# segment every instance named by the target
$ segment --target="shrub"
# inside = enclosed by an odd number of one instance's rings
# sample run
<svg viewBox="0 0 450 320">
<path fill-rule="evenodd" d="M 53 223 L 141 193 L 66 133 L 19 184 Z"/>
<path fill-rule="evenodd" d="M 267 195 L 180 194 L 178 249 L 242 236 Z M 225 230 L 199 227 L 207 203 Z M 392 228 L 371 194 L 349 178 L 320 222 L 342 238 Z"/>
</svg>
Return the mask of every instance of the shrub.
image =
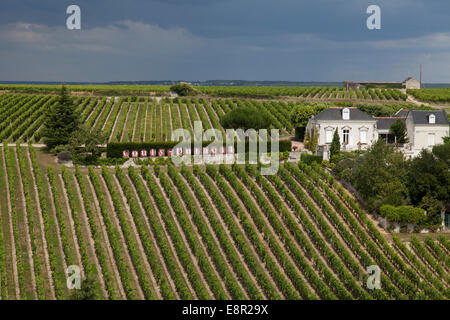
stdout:
<svg viewBox="0 0 450 320">
<path fill-rule="evenodd" d="M 321 164 L 322 162 L 322 156 L 316 155 L 312 155 L 304 153 L 302 153 L 301 156 L 301 161 L 310 165 L 314 162 Z"/>
<path fill-rule="evenodd" d="M 402 206 L 396 207 L 389 205 L 384 205 L 380 207 L 379 212 L 382 217 L 386 217 L 389 221 L 403 223 L 408 223 L 419 224 L 423 222 L 426 217 L 423 209 L 410 206 Z"/>
<path fill-rule="evenodd" d="M 195 89 L 189 84 L 185 82 L 181 82 L 178 84 L 173 85 L 170 87 L 170 91 L 175 93 L 179 95 L 180 96 L 193 96 L 197 95 L 198 91 Z"/>
</svg>

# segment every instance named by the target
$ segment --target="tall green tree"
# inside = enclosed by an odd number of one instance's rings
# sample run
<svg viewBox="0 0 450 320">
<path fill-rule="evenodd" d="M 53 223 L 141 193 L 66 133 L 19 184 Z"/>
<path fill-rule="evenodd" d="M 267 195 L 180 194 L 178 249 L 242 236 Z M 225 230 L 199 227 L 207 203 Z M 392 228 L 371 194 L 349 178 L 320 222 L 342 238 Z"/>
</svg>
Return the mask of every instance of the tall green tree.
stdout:
<svg viewBox="0 0 450 320">
<path fill-rule="evenodd" d="M 78 129 L 80 121 L 80 115 L 76 112 L 76 107 L 68 93 L 66 87 L 62 84 L 58 102 L 46 111 L 45 115 L 44 126 L 42 135 L 45 143 L 50 150 L 61 145 L 67 145 L 69 142 L 73 133 Z"/>
<path fill-rule="evenodd" d="M 305 128 L 307 124 L 309 119 L 314 115 L 319 113 L 327 108 L 327 106 L 323 104 L 309 105 L 299 104 L 293 108 L 290 115 L 290 119 L 292 124 L 296 131 L 296 139 L 300 141 L 304 139 L 305 132 Z"/>
<path fill-rule="evenodd" d="M 358 191 L 361 196 L 366 200 L 367 208 L 371 211 L 377 210 L 381 205 L 386 204 L 397 206 L 408 203 L 408 190 L 406 186 L 406 176 L 409 169 L 402 153 L 387 145 L 381 139 L 369 148 L 369 150 L 360 157 L 352 171 L 352 183 Z"/>
<path fill-rule="evenodd" d="M 391 125 L 390 130 L 390 134 L 394 136 L 396 140 L 396 144 L 403 144 L 408 142 L 408 140 L 406 126 L 405 122 L 404 122 L 400 120 L 397 120 Z"/>
<path fill-rule="evenodd" d="M 438 158 L 432 153 L 426 150 L 422 150 L 420 154 L 411 161 L 411 168 L 408 175 L 408 187 L 412 205 L 418 205 L 424 197 L 428 195 L 444 203 L 450 202 L 450 173 L 448 164 Z"/>
<path fill-rule="evenodd" d="M 330 160 L 332 161 L 334 157 L 338 154 L 339 154 L 341 146 L 340 143 L 340 139 L 338 134 L 338 130 L 337 127 L 334 133 L 330 148 Z"/>
</svg>

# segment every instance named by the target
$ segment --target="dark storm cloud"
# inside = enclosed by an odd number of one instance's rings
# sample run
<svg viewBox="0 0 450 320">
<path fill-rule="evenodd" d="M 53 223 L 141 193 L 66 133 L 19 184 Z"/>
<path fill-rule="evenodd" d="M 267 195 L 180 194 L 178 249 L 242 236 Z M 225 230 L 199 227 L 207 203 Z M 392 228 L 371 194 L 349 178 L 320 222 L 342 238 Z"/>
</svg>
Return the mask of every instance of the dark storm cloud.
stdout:
<svg viewBox="0 0 450 320">
<path fill-rule="evenodd" d="M 310 1 L 288 0 L 96 0 L 74 1 L 56 0 L 2 0 L 0 7 L 0 80 L 48 80 L 99 81 L 116 80 L 201 79 L 340 80 L 346 79 L 399 80 L 409 75 L 417 76 L 418 64 L 423 62 L 427 81 L 449 81 L 450 53 L 448 43 L 450 2 L 442 0 L 390 0 L 376 1 L 354 0 L 320 0 Z M 71 4 L 78 4 L 82 11 L 82 31 L 65 31 L 66 7 Z M 378 4 L 382 11 L 382 30 L 370 31 L 365 27 L 366 9 L 369 4 Z"/>
</svg>

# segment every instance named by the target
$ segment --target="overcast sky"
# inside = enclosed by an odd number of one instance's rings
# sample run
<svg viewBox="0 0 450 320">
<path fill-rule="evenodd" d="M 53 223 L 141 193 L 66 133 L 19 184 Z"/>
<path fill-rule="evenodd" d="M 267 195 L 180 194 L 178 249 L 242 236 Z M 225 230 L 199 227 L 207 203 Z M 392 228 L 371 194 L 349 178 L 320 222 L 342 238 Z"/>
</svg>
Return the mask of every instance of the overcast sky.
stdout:
<svg viewBox="0 0 450 320">
<path fill-rule="evenodd" d="M 64 0 L 0 0 L 0 81 L 79 81 L 188 80 L 238 79 L 245 80 L 336 81 L 348 80 L 399 81 L 409 76 L 419 77 L 419 63 L 423 64 L 425 82 L 450 82 L 450 1 L 446 0 L 266 0 Z M 75 3 L 81 7 L 81 30 L 66 30 L 66 7 Z M 371 3 L 381 7 L 381 30 L 368 30 L 366 26 L 366 9 Z"/>
</svg>

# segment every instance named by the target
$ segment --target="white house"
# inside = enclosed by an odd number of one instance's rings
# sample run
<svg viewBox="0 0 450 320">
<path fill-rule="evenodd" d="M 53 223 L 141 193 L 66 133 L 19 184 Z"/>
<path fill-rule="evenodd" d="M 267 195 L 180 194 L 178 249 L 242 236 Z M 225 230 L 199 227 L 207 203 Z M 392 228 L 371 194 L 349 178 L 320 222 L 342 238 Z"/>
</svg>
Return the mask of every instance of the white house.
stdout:
<svg viewBox="0 0 450 320">
<path fill-rule="evenodd" d="M 443 143 L 443 138 L 449 136 L 449 122 L 445 110 L 427 111 L 415 110 L 411 110 L 406 118 L 406 125 L 409 139 L 408 148 L 411 152 L 413 156 L 417 156 L 423 148 L 430 150 L 434 145 Z"/>
<path fill-rule="evenodd" d="M 389 143 L 394 142 L 392 137 L 390 137 L 389 130 L 393 122 L 400 120 L 406 123 L 408 139 L 409 140 L 402 150 L 406 156 L 414 157 L 418 155 L 422 149 L 431 149 L 433 145 L 443 143 L 443 138 L 449 136 L 449 123 L 445 110 L 430 111 L 406 110 L 401 110 L 391 117 L 374 117 L 354 107 L 344 108 L 333 107 L 323 111 L 316 115 L 311 117 L 307 125 L 306 130 L 312 135 L 313 130 L 317 130 L 317 149 L 318 153 L 323 155 L 324 160 L 329 158 L 329 148 L 331 144 L 335 130 L 337 130 L 339 135 L 341 146 L 341 150 L 346 151 L 362 150 L 366 149 L 381 137 Z"/>
<path fill-rule="evenodd" d="M 421 82 L 416 79 L 412 77 L 409 77 L 405 79 L 405 80 L 402 84 L 404 88 L 409 89 L 420 89 L 421 87 Z"/>
<path fill-rule="evenodd" d="M 324 153 L 324 158 L 328 158 L 328 149 L 332 141 L 335 130 L 337 130 L 340 138 L 341 148 L 343 150 L 349 151 L 365 149 L 378 139 L 376 127 L 377 120 L 370 115 L 354 107 L 344 108 L 331 107 L 310 118 L 306 128 L 311 134 L 312 130 L 317 130 L 318 136 L 318 143 L 319 153 Z"/>
</svg>

